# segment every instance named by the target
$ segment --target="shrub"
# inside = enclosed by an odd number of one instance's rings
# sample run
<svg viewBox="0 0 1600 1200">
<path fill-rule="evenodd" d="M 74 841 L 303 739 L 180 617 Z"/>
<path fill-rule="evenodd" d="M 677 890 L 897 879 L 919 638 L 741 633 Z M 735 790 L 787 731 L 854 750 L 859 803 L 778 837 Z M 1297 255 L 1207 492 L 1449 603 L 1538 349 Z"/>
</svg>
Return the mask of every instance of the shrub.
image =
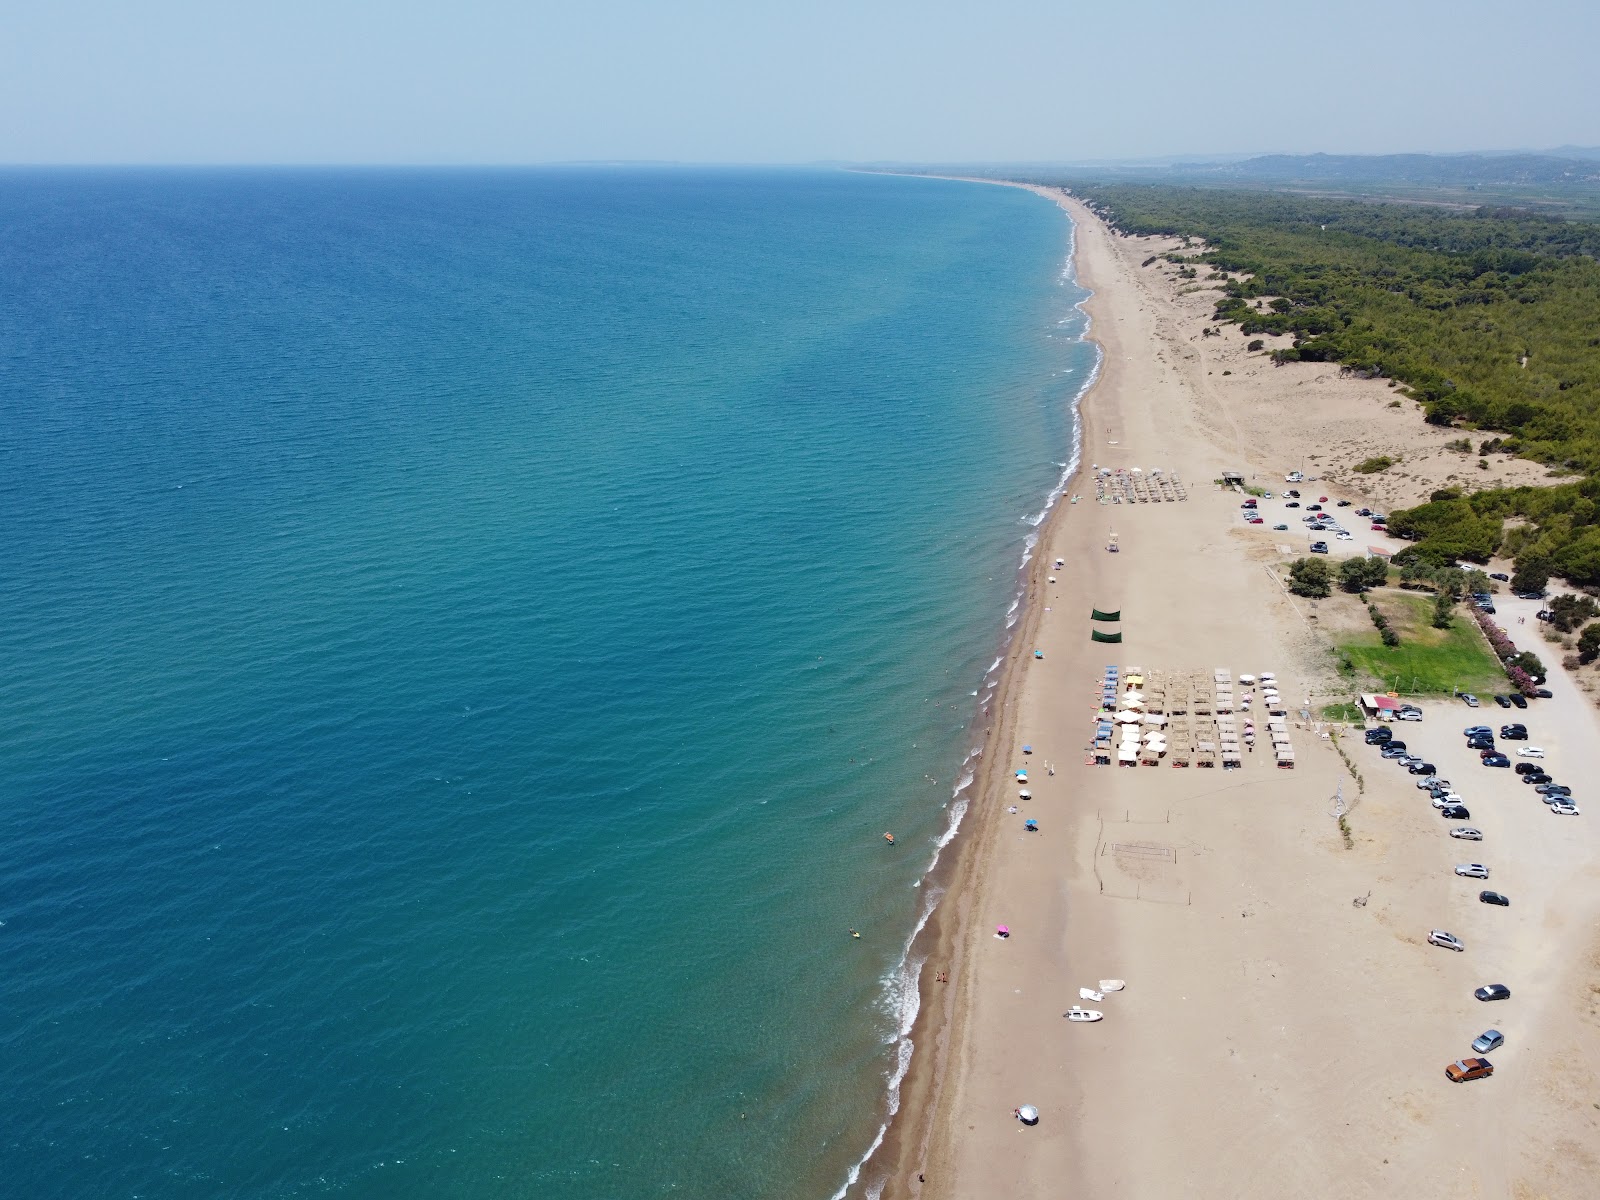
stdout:
<svg viewBox="0 0 1600 1200">
<path fill-rule="evenodd" d="M 1356 473 L 1369 474 L 1385 471 L 1394 465 L 1396 460 L 1389 456 L 1375 456 L 1367 459 L 1353 468 Z"/>
<path fill-rule="evenodd" d="M 1381 640 L 1386 647 L 1393 648 L 1398 647 L 1400 643 L 1400 639 L 1393 629 L 1386 628 L 1381 631 Z"/>
<path fill-rule="evenodd" d="M 1247 345 L 1247 351 L 1253 352 L 1260 351 L 1264 348 L 1264 342 L 1261 338 L 1250 341 Z"/>
<path fill-rule="evenodd" d="M 1600 623 L 1591 623 L 1583 629 L 1579 636 L 1577 644 L 1579 663 L 1586 664 L 1592 662 L 1600 655 Z"/>
<path fill-rule="evenodd" d="M 1523 672 L 1535 681 L 1542 681 L 1546 675 L 1546 668 L 1540 659 L 1530 651 L 1520 651 L 1506 660 L 1508 673 L 1513 669 L 1517 669 Z"/>
</svg>

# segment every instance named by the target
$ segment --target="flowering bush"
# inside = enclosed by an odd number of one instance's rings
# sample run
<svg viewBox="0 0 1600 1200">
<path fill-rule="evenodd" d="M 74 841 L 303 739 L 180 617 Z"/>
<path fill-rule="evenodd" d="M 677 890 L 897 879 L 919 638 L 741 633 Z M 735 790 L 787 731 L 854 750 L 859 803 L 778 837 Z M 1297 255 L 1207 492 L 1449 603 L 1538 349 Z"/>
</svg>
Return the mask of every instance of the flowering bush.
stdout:
<svg viewBox="0 0 1600 1200">
<path fill-rule="evenodd" d="M 1507 634 L 1489 615 L 1481 610 L 1473 608 L 1473 614 L 1490 645 L 1500 659 L 1510 681 L 1521 694 L 1532 697 L 1536 692 L 1536 684 L 1528 672 L 1506 662 L 1520 653 Z"/>
</svg>

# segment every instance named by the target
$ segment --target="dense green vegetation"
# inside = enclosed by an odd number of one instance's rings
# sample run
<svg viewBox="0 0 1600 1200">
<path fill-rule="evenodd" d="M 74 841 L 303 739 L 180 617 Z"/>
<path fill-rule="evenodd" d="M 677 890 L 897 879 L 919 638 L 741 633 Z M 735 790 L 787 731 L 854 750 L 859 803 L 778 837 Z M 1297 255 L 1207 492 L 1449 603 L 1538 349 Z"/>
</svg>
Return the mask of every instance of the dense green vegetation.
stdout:
<svg viewBox="0 0 1600 1200">
<path fill-rule="evenodd" d="M 1337 361 L 1346 370 L 1396 380 L 1435 424 L 1499 434 L 1475 439 L 1479 454 L 1514 453 L 1587 478 L 1554 487 L 1495 489 L 1464 496 L 1456 489 L 1438 493 L 1429 504 L 1390 514 L 1390 529 L 1418 543 L 1396 560 L 1485 562 L 1495 552 L 1512 555 L 1527 578 L 1553 574 L 1579 585 L 1600 587 L 1600 441 L 1600 226 L 1504 209 L 1456 211 L 1259 192 L 1126 184 L 1078 184 L 1075 189 L 1116 227 L 1130 233 L 1203 238 L 1204 244 L 1171 256 L 1187 270 L 1204 263 L 1221 279 L 1216 318 L 1252 333 L 1288 336 L 1289 344 L 1263 347 L 1276 361 Z M 1377 457 L 1357 468 L 1371 472 L 1390 466 Z"/>
<path fill-rule="evenodd" d="M 1445 630 L 1433 628 L 1434 605 L 1430 597 L 1387 590 L 1381 597 L 1386 623 L 1385 629 L 1352 636 L 1338 645 L 1339 656 L 1353 668 L 1369 677 L 1375 686 L 1411 694 L 1449 694 L 1454 690 L 1491 692 L 1505 689 L 1506 674 L 1473 625 L 1457 616 Z M 1386 644 L 1385 632 L 1395 634 L 1391 644 Z"/>
</svg>

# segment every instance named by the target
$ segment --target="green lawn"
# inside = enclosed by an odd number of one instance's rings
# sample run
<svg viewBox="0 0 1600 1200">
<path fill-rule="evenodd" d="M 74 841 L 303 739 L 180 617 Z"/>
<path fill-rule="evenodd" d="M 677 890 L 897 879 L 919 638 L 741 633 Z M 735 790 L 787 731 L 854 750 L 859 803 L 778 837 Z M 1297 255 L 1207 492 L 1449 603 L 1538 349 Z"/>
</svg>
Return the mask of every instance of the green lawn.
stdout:
<svg viewBox="0 0 1600 1200">
<path fill-rule="evenodd" d="M 1488 693 L 1507 690 L 1507 677 L 1470 618 L 1458 609 L 1450 630 L 1432 629 L 1432 597 L 1382 588 L 1371 597 L 1402 641 L 1393 649 L 1383 646 L 1377 629 L 1356 636 L 1338 645 L 1339 654 L 1381 691 L 1396 690 L 1404 694 L 1449 694 L 1454 690 Z"/>
</svg>

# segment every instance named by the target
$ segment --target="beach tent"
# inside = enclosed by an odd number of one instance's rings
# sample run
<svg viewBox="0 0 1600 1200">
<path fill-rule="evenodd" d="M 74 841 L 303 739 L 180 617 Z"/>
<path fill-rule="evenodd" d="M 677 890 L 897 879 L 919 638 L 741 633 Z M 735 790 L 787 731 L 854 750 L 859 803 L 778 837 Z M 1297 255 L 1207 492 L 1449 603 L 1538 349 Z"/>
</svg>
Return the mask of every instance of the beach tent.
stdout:
<svg viewBox="0 0 1600 1200">
<path fill-rule="evenodd" d="M 1096 621 L 1109 622 L 1115 622 L 1120 621 L 1120 609 L 1108 613 L 1092 607 L 1091 614 L 1091 619 Z"/>
<path fill-rule="evenodd" d="M 1092 640 L 1099 642 L 1112 643 L 1120 643 L 1122 640 L 1122 635 L 1120 631 L 1112 634 L 1107 634 L 1097 629 L 1091 631 Z"/>
<path fill-rule="evenodd" d="M 1021 1105 L 1017 1111 L 1018 1117 L 1024 1124 L 1032 1126 L 1037 1124 L 1039 1119 L 1039 1111 L 1034 1105 Z"/>
</svg>

